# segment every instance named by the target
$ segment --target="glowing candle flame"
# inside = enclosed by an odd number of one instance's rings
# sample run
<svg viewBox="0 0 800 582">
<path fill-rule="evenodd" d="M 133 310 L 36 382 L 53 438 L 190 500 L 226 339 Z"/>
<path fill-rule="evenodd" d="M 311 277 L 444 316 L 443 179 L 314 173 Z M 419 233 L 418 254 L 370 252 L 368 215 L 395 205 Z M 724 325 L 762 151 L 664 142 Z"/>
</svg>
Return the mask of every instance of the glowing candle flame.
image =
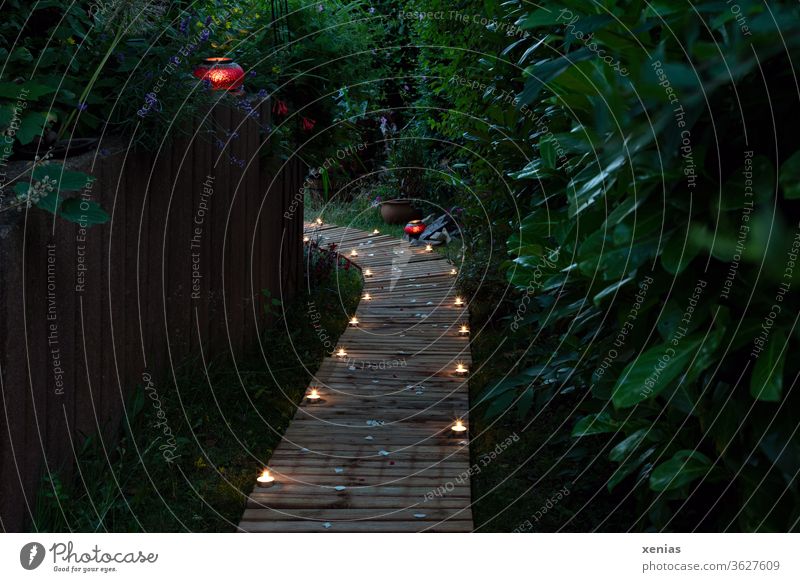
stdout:
<svg viewBox="0 0 800 582">
<path fill-rule="evenodd" d="M 433 248 L 431 244 L 426 244 L 425 251 L 428 252 L 432 252 L 433 250 Z"/>
<path fill-rule="evenodd" d="M 363 296 L 363 299 L 368 301 L 372 299 L 371 295 L 369 293 L 365 293 Z"/>
<path fill-rule="evenodd" d="M 320 399 L 320 395 L 317 388 L 312 388 L 307 396 L 307 399 L 311 401 L 317 401 Z"/>
<path fill-rule="evenodd" d="M 454 267 L 450 272 L 450 275 L 454 275 L 453 276 L 457 275 L 457 271 Z"/>
<path fill-rule="evenodd" d="M 310 237 L 308 236 L 304 236 L 303 238 L 303 242 L 306 243 L 310 241 Z"/>
<path fill-rule="evenodd" d="M 469 333 L 469 329 L 467 325 L 461 325 L 459 330 L 459 334 L 462 335 L 468 335 Z"/>
<path fill-rule="evenodd" d="M 381 234 L 380 233 L 380 231 L 378 229 L 374 229 L 372 234 L 375 235 Z"/>
<path fill-rule="evenodd" d="M 258 483 L 262 486 L 270 486 L 274 484 L 275 478 L 271 475 L 269 470 L 265 468 L 257 479 Z"/>
<path fill-rule="evenodd" d="M 459 375 L 465 375 L 467 374 L 468 370 L 463 363 L 459 362 L 457 365 L 455 372 Z"/>
<path fill-rule="evenodd" d="M 455 299 L 455 305 L 458 306 L 462 306 L 463 304 L 463 299 L 459 296 L 458 295 Z"/>
<path fill-rule="evenodd" d="M 336 355 L 341 358 L 343 358 L 347 356 L 347 353 L 343 347 L 340 347 Z"/>
<path fill-rule="evenodd" d="M 352 326 L 354 327 L 358 326 L 359 321 L 356 316 L 352 317 L 349 323 L 351 327 Z"/>
<path fill-rule="evenodd" d="M 451 428 L 452 431 L 456 433 L 462 433 L 466 431 L 467 431 L 467 427 L 464 425 L 462 420 L 460 419 L 459 418 Z"/>
<path fill-rule="evenodd" d="M 352 249 L 350 252 L 350 256 L 353 257 L 357 257 L 358 255 L 358 253 L 356 249 Z"/>
<path fill-rule="evenodd" d="M 317 225 L 322 225 L 323 223 L 323 221 L 321 217 L 317 217 L 315 221 Z"/>
<path fill-rule="evenodd" d="M 371 270 L 370 269 L 366 269 L 364 272 L 364 276 L 367 277 L 371 277 L 373 274 Z"/>
</svg>

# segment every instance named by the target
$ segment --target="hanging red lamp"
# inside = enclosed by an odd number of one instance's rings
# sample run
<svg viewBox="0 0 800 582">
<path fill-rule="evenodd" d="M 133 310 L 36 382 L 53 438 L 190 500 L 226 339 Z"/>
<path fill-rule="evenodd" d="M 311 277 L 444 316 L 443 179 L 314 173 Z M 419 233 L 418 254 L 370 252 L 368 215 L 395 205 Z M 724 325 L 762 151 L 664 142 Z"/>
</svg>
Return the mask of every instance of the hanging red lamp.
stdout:
<svg viewBox="0 0 800 582">
<path fill-rule="evenodd" d="M 211 90 L 222 90 L 236 92 L 240 91 L 244 80 L 245 74 L 243 68 L 230 58 L 222 57 L 211 57 L 203 59 L 203 63 L 195 68 L 193 73 L 196 78 L 209 81 L 211 85 Z"/>
</svg>

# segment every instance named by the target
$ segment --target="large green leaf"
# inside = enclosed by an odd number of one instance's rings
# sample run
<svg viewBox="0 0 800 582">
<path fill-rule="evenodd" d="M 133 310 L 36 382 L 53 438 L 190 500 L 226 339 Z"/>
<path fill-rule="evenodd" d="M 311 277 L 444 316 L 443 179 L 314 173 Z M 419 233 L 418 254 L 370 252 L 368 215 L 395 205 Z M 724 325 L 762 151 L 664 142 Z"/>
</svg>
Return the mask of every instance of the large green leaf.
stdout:
<svg viewBox="0 0 800 582">
<path fill-rule="evenodd" d="M 86 226 L 102 224 L 109 220 L 109 216 L 96 201 L 87 201 L 76 198 L 72 198 L 66 200 L 62 203 L 58 213 L 64 219 Z"/>
<path fill-rule="evenodd" d="M 485 419 L 492 419 L 507 411 L 516 397 L 515 391 L 507 391 L 495 397 L 491 403 L 487 408 L 485 415 Z"/>
<path fill-rule="evenodd" d="M 48 112 L 32 112 L 28 113 L 22 117 L 20 124 L 15 136 L 20 143 L 24 145 L 30 143 L 36 136 L 41 136 L 50 118 Z"/>
<path fill-rule="evenodd" d="M 36 204 L 37 207 L 52 213 L 55 214 L 58 210 L 60 202 L 61 204 L 62 199 L 57 192 L 52 192 L 47 195 L 39 199 Z"/>
<path fill-rule="evenodd" d="M 532 29 L 548 25 L 553 25 L 559 22 L 559 12 L 555 10 L 545 9 L 541 9 L 530 13 L 518 21 L 518 26 L 524 29 Z"/>
<path fill-rule="evenodd" d="M 783 372 L 787 349 L 787 332 L 782 329 L 775 329 L 771 335 L 765 350 L 759 355 L 752 373 L 750 385 L 751 396 L 759 400 L 773 402 L 780 401 L 783 387 Z"/>
<path fill-rule="evenodd" d="M 646 450 L 637 458 L 628 460 L 619 465 L 608 481 L 607 486 L 608 491 L 612 491 L 616 486 L 639 467 L 656 451 L 656 447 L 651 447 Z"/>
<path fill-rule="evenodd" d="M 649 484 L 651 489 L 655 491 L 667 491 L 679 488 L 707 474 L 711 469 L 712 461 L 706 456 L 696 451 L 690 450 L 682 450 L 675 453 L 672 458 L 656 467 L 650 475 Z"/>
<path fill-rule="evenodd" d="M 680 229 L 674 232 L 667 242 L 661 254 L 661 263 L 665 270 L 673 275 L 680 274 L 697 255 L 701 247 L 690 234 L 687 229 Z"/>
<path fill-rule="evenodd" d="M 673 341 L 658 345 L 640 355 L 626 367 L 614 388 L 612 395 L 613 404 L 619 408 L 625 408 L 633 406 L 646 399 L 654 397 L 660 393 L 675 379 L 686 371 L 703 340 L 703 336 L 697 335 L 683 338 L 677 341 L 677 345 L 672 345 Z"/>
<path fill-rule="evenodd" d="M 559 76 L 576 63 L 594 57 L 593 53 L 584 47 L 563 56 L 551 59 L 544 59 L 537 61 L 525 70 L 527 78 L 524 89 L 517 97 L 519 106 L 531 104 L 545 87 L 554 79 Z"/>
<path fill-rule="evenodd" d="M 652 429 L 650 428 L 643 428 L 634 432 L 617 444 L 609 453 L 609 460 L 617 462 L 622 462 L 635 452 L 635 451 L 644 441 Z"/>
<path fill-rule="evenodd" d="M 623 426 L 622 422 L 615 419 L 607 412 L 599 412 L 601 413 L 592 414 L 585 416 L 578 421 L 573 429 L 571 436 L 580 437 L 612 432 L 617 432 Z"/>
<path fill-rule="evenodd" d="M 555 147 L 551 138 L 544 136 L 539 139 L 539 149 L 540 155 L 544 164 L 547 169 L 551 170 L 555 169 L 557 156 Z"/>
<path fill-rule="evenodd" d="M 11 82 L 4 82 L 0 83 L 0 97 L 15 100 L 23 99 L 30 100 L 35 100 L 44 95 L 54 92 L 55 88 L 39 83 L 30 81 L 25 83 L 19 84 Z"/>
</svg>

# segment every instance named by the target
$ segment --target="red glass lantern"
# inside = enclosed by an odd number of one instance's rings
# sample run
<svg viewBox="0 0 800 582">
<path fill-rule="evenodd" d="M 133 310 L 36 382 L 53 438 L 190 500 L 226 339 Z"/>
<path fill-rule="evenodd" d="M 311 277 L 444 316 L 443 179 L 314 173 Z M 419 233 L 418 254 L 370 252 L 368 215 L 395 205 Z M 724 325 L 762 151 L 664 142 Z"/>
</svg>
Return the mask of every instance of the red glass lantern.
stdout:
<svg viewBox="0 0 800 582">
<path fill-rule="evenodd" d="M 238 92 L 242 86 L 245 74 L 241 66 L 234 62 L 231 58 L 219 57 L 204 58 L 203 63 L 197 66 L 193 73 L 196 78 L 203 80 L 210 80 L 212 90 L 221 90 Z"/>
<path fill-rule="evenodd" d="M 414 236 L 415 237 L 420 235 L 426 230 L 426 225 L 420 220 L 414 220 L 406 224 L 404 228 L 404 232 L 410 236 Z"/>
</svg>

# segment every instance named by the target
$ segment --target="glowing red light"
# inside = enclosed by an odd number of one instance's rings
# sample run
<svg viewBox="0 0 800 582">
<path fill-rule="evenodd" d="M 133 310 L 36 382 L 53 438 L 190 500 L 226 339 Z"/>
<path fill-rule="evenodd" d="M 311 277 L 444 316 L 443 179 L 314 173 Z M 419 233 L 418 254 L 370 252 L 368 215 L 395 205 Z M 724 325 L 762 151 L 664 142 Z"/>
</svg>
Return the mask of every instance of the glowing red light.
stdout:
<svg viewBox="0 0 800 582">
<path fill-rule="evenodd" d="M 203 63 L 196 67 L 193 73 L 196 78 L 210 81 L 212 90 L 236 91 L 242 86 L 245 74 L 242 67 L 229 58 L 221 57 L 212 57 L 204 59 Z"/>
<path fill-rule="evenodd" d="M 404 227 L 404 232 L 409 235 L 413 236 L 417 236 L 423 233 L 426 229 L 426 225 L 419 220 L 414 221 L 410 222 Z"/>
</svg>

